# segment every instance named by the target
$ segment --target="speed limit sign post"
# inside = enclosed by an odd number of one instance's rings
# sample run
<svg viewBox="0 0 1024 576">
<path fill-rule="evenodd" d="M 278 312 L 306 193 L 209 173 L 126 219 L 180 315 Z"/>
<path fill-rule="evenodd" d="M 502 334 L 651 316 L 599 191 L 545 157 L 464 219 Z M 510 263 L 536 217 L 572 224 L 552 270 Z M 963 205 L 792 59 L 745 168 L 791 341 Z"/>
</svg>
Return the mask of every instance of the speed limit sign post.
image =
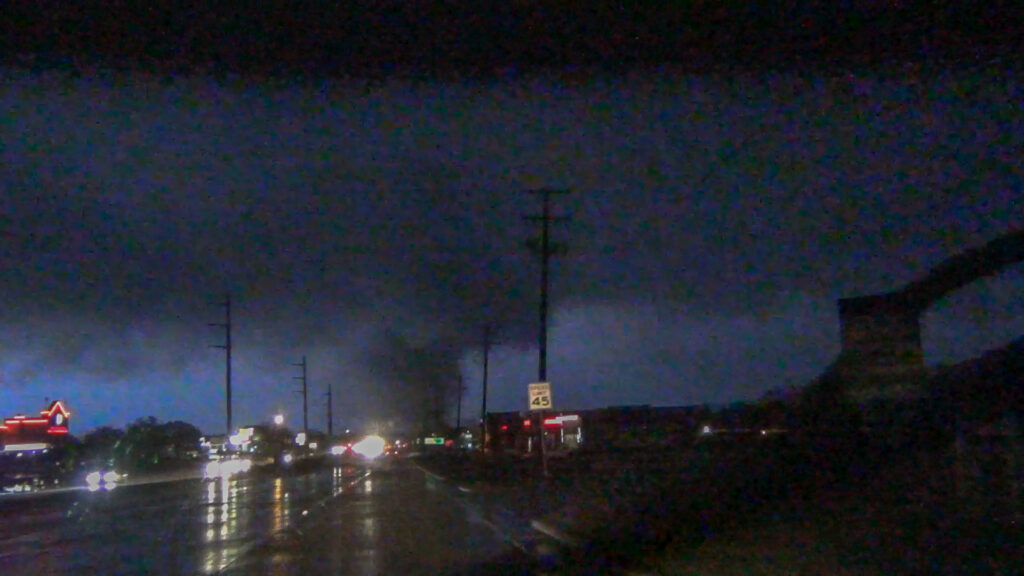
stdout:
<svg viewBox="0 0 1024 576">
<path fill-rule="evenodd" d="M 538 435 L 542 477 L 548 477 L 547 464 L 545 450 L 545 432 L 543 424 L 544 416 L 545 411 L 553 407 L 550 382 L 537 382 L 528 385 L 528 402 L 529 410 L 537 414 L 536 423 L 536 433 Z"/>
<path fill-rule="evenodd" d="M 540 410 L 547 410 L 552 409 L 551 388 L 549 382 L 540 382 L 538 383 L 532 383 L 528 385 L 528 390 L 529 410 L 533 411 Z"/>
</svg>

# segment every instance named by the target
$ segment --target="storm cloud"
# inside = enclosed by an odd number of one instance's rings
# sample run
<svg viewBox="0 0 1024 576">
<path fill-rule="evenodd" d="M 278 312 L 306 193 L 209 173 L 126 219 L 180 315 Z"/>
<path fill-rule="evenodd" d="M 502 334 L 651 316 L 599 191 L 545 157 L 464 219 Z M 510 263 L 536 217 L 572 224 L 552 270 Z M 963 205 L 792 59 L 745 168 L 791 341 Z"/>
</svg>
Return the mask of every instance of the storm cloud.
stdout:
<svg viewBox="0 0 1024 576">
<path fill-rule="evenodd" d="M 568 408 L 623 403 L 701 403 L 753 397 L 774 386 L 803 382 L 820 372 L 838 350 L 835 298 L 893 289 L 921 275 L 949 255 L 1024 225 L 1022 86 L 1015 74 L 972 70 L 891 70 L 865 74 L 689 75 L 667 69 L 655 72 L 570 76 L 540 75 L 487 82 L 337 81 L 288 85 L 195 76 L 167 81 L 138 73 L 73 76 L 4 71 L 1 220 L 3 408 L 31 410 L 44 394 L 78 405 L 83 425 L 127 422 L 143 414 L 190 420 L 213 431 L 222 417 L 220 333 L 206 324 L 221 321 L 215 301 L 229 290 L 236 304 L 238 421 L 257 421 L 280 409 L 298 412 L 291 363 L 308 354 L 318 395 L 330 381 L 341 399 L 339 422 L 418 417 L 425 385 L 454 386 L 459 369 L 476 379 L 483 325 L 497 328 L 494 409 L 520 409 L 523 385 L 534 375 L 538 267 L 522 243 L 538 231 L 521 216 L 538 211 L 537 199 L 523 191 L 539 187 L 567 187 L 573 193 L 557 198 L 555 212 L 573 217 L 553 230 L 570 251 L 554 261 L 551 376 Z M 1020 309 L 1020 274 L 1011 270 L 982 302 L 998 309 Z M 1024 331 L 1019 313 L 1001 321 L 984 345 L 996 345 Z M 934 333 L 991 332 L 992 323 L 948 323 Z"/>
</svg>

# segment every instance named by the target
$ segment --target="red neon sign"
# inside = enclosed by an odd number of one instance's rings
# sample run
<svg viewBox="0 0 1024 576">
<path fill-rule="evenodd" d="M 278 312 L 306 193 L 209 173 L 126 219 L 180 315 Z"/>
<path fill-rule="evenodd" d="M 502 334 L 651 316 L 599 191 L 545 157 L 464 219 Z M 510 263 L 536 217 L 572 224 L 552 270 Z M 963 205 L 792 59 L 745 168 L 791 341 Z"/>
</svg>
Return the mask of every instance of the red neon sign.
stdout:
<svg viewBox="0 0 1024 576">
<path fill-rule="evenodd" d="M 546 418 L 543 422 L 545 426 L 561 427 L 568 422 L 579 422 L 579 415 L 562 415 L 560 416 Z"/>
<path fill-rule="evenodd" d="M 58 400 L 53 402 L 53 403 L 49 409 L 40 410 L 40 414 L 50 417 L 59 410 L 66 417 L 71 415 L 69 411 L 63 406 L 62 402 Z"/>
<path fill-rule="evenodd" d="M 51 403 L 49 407 L 40 411 L 41 417 L 28 417 L 23 414 L 16 414 L 15 416 L 3 419 L 0 425 L 0 431 L 11 433 L 19 433 L 18 431 L 23 430 L 27 432 L 26 427 L 39 427 L 32 429 L 40 430 L 44 425 L 48 426 L 46 430 L 48 434 L 68 434 L 67 418 L 71 415 L 60 400 Z"/>
<path fill-rule="evenodd" d="M 6 419 L 4 422 L 9 425 L 30 424 L 44 424 L 48 423 L 48 419 L 42 418 L 36 418 L 28 419 L 23 416 L 19 416 L 12 419 Z"/>
</svg>

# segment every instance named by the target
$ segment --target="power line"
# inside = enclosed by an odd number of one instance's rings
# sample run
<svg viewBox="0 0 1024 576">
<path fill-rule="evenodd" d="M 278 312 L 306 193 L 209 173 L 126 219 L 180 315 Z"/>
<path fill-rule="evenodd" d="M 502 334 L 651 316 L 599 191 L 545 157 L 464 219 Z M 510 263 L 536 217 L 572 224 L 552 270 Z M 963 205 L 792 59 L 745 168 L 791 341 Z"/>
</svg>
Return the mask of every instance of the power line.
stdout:
<svg viewBox="0 0 1024 576">
<path fill-rule="evenodd" d="M 221 302 L 215 304 L 224 308 L 225 312 L 225 321 L 222 323 L 212 323 L 208 326 L 225 328 L 225 340 L 223 345 L 211 345 L 211 347 L 225 350 L 226 367 L 225 376 L 226 398 L 226 426 L 228 435 L 232 434 L 232 390 L 231 386 L 232 382 L 231 371 L 232 359 L 232 332 L 231 309 L 231 294 L 226 292 L 225 299 Z"/>
</svg>

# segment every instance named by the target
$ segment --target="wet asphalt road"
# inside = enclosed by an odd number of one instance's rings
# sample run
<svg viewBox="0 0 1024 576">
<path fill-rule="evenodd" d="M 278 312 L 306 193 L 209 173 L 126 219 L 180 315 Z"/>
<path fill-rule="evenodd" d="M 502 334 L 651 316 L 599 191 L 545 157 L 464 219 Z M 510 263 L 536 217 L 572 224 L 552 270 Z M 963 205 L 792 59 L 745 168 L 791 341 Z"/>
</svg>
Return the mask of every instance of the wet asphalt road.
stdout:
<svg viewBox="0 0 1024 576">
<path fill-rule="evenodd" d="M 406 462 L 387 469 L 375 471 L 314 510 L 277 538 L 262 543 L 225 572 L 235 574 L 432 575 L 533 574 L 537 571 L 532 559 L 513 545 L 497 527 L 489 522 L 452 487 Z"/>
<path fill-rule="evenodd" d="M 401 462 L 373 471 L 352 467 L 327 467 L 305 474 L 250 473 L 225 479 L 176 481 L 96 491 L 78 490 L 29 498 L 0 498 L 0 574 L 11 576 L 23 574 L 326 574 L 365 575 L 392 574 L 534 574 L 529 559 L 506 540 L 501 533 L 443 485 L 409 463 Z"/>
</svg>

